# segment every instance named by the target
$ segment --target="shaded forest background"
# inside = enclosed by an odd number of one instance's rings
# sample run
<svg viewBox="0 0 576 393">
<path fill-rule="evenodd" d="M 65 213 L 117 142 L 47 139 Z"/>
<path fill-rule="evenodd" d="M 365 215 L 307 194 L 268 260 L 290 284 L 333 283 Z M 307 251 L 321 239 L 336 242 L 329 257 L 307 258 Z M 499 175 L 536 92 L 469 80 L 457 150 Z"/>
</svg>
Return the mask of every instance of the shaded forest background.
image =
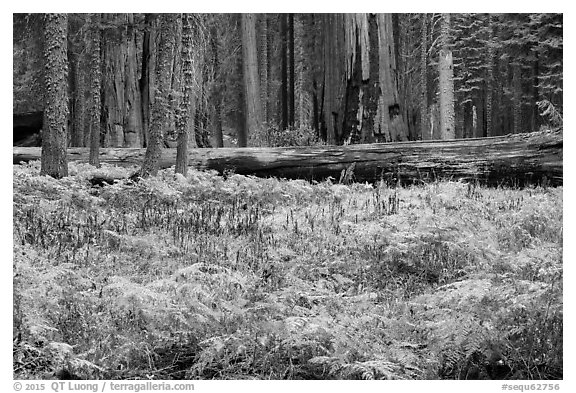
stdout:
<svg viewBox="0 0 576 393">
<path fill-rule="evenodd" d="M 151 128 L 157 127 L 165 147 L 175 147 L 182 128 L 190 135 L 189 147 L 305 145 L 319 143 L 340 144 L 429 139 L 484 137 L 532 131 L 561 124 L 563 107 L 562 14 L 67 14 L 68 146 L 89 146 L 91 132 L 96 127 L 100 147 L 147 147 Z M 39 112 L 45 108 L 44 14 L 14 14 L 13 113 Z M 155 127 L 152 111 L 155 101 L 165 101 L 165 115 Z M 453 98 L 443 99 L 447 90 L 453 90 Z M 443 67 L 449 71 L 448 79 L 442 77 Z M 159 90 L 167 100 L 157 100 Z M 441 124 L 445 116 L 451 125 Z M 442 131 L 451 126 L 453 134 Z M 160 89 L 163 80 L 168 88 Z"/>
</svg>

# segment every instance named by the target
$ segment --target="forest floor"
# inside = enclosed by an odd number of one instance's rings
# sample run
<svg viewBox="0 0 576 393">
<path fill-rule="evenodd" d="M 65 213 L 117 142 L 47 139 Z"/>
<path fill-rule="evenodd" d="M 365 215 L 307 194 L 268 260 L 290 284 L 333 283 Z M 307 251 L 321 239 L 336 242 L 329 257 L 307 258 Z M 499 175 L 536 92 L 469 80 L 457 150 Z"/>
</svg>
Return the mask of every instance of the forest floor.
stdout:
<svg viewBox="0 0 576 393">
<path fill-rule="evenodd" d="M 106 187 L 92 187 L 87 179 L 96 174 L 128 175 L 129 169 L 105 167 L 99 170 L 85 164 L 70 163 L 70 177 L 60 180 L 39 176 L 39 162 L 13 166 L 14 296 L 14 378 L 46 379 L 63 369 L 82 379 L 557 379 L 563 378 L 562 188 L 489 188 L 457 182 L 438 182 L 396 189 L 385 185 L 314 183 L 191 171 L 186 178 L 169 170 L 135 184 L 123 181 Z"/>
</svg>

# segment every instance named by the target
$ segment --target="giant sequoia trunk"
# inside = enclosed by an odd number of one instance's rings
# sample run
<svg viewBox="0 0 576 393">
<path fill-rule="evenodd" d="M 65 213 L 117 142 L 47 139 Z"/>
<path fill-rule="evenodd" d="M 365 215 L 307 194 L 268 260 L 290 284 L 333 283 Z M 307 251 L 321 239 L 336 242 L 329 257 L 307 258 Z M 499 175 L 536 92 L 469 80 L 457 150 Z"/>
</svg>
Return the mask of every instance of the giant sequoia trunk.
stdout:
<svg viewBox="0 0 576 393">
<path fill-rule="evenodd" d="M 136 31 L 134 27 L 134 14 L 127 14 L 127 21 L 128 23 L 125 46 L 126 45 L 125 84 L 124 99 L 125 104 L 124 125 L 124 132 L 125 136 L 124 143 L 125 147 L 138 147 L 142 146 L 142 131 L 143 127 L 141 94 L 137 76 L 138 72 L 136 36 Z"/>
<path fill-rule="evenodd" d="M 189 152 L 189 166 L 201 169 L 212 169 L 223 173 L 229 169 L 239 174 L 266 177 L 295 178 L 320 180 L 329 177 L 339 180 L 342 172 L 354 164 L 353 179 L 359 182 L 385 180 L 407 184 L 440 179 L 460 179 L 475 180 L 494 185 L 502 184 L 523 185 L 531 183 L 546 183 L 552 185 L 563 185 L 563 138 L 561 132 L 539 132 L 501 137 L 439 141 L 426 141 L 340 146 L 231 149 L 195 149 Z M 145 149 L 101 149 L 101 161 L 117 165 L 137 165 L 142 159 Z M 14 147 L 14 163 L 39 159 L 41 149 Z M 158 165 L 163 168 L 173 166 L 176 158 L 176 149 L 164 149 Z M 68 151 L 68 160 L 87 161 L 88 156 L 87 149 L 71 147 Z"/>
<path fill-rule="evenodd" d="M 383 135 L 386 141 L 400 141 L 407 140 L 408 131 L 403 116 L 404 108 L 401 107 L 400 103 L 395 55 L 395 44 L 393 34 L 392 14 L 378 14 L 377 18 L 380 50 L 379 55 L 379 72 L 381 95 L 377 117 L 380 129 L 379 133 Z"/>
</svg>

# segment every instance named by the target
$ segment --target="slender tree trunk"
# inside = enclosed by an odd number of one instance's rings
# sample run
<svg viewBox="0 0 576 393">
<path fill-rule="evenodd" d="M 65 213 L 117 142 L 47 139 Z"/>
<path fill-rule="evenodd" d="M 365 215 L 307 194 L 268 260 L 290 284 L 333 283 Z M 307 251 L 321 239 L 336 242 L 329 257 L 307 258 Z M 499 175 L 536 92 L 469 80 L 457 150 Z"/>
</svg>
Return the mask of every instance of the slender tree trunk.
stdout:
<svg viewBox="0 0 576 393">
<path fill-rule="evenodd" d="M 513 133 L 517 134 L 522 132 L 522 96 L 521 73 L 521 66 L 518 62 L 512 65 L 513 69 L 513 123 Z"/>
<path fill-rule="evenodd" d="M 181 56 L 182 62 L 182 91 L 183 95 L 178 109 L 177 124 L 176 123 L 178 135 L 176 165 L 175 172 L 186 176 L 188 164 L 188 144 L 189 134 L 188 130 L 192 92 L 193 78 L 192 49 L 193 49 L 192 32 L 192 16 L 189 14 L 182 14 Z"/>
<path fill-rule="evenodd" d="M 99 155 L 101 128 L 101 93 L 100 95 L 102 77 L 101 70 L 101 35 L 100 28 L 101 18 L 100 14 L 90 14 L 91 42 L 91 70 L 90 74 L 91 78 L 90 91 L 91 96 L 90 117 L 91 143 L 90 141 L 90 158 L 89 163 L 97 167 L 100 167 Z"/>
<path fill-rule="evenodd" d="M 85 131 L 85 120 L 86 102 L 85 98 L 86 90 L 86 82 L 84 77 L 85 71 L 83 67 L 86 65 L 82 61 L 82 56 L 78 55 L 76 57 L 74 72 L 74 79 L 76 88 L 74 94 L 74 116 L 73 120 L 74 124 L 74 132 L 72 140 L 72 146 L 82 147 L 85 146 L 89 146 L 85 139 L 86 138 Z"/>
<path fill-rule="evenodd" d="M 134 27 L 134 15 L 130 13 L 126 15 L 128 24 L 126 42 L 127 54 L 125 74 L 125 86 L 124 90 L 125 94 L 124 100 L 125 104 L 125 114 L 124 129 L 125 133 L 124 146 L 129 147 L 138 147 L 142 146 L 142 129 L 143 127 L 141 94 L 137 76 L 138 71 L 136 39 L 136 31 Z"/>
<path fill-rule="evenodd" d="M 494 34 L 492 16 L 488 13 L 488 31 L 489 35 L 488 44 L 487 75 L 486 86 L 486 136 L 489 137 L 493 136 L 493 101 L 494 79 Z"/>
<path fill-rule="evenodd" d="M 421 88 L 420 105 L 420 124 L 421 140 L 431 140 L 432 136 L 430 132 L 430 127 L 428 119 L 428 101 L 427 82 L 428 78 L 427 73 L 427 53 L 428 49 L 427 26 L 427 20 L 428 16 L 425 12 L 421 17 L 422 18 L 421 37 L 420 60 L 420 84 Z"/>
<path fill-rule="evenodd" d="M 244 132 L 238 138 L 239 147 L 247 147 L 248 135 L 258 130 L 261 126 L 262 122 L 259 86 L 257 55 L 256 50 L 255 14 L 241 14 L 242 45 L 244 89 L 246 126 Z"/>
<path fill-rule="evenodd" d="M 211 100 L 213 107 L 211 115 L 212 134 L 215 140 L 216 147 L 224 147 L 223 139 L 221 107 L 222 109 L 222 97 L 221 93 L 222 85 L 220 68 L 219 47 L 218 25 L 214 24 L 211 30 L 211 48 L 213 59 L 213 83 L 211 87 Z"/>
<path fill-rule="evenodd" d="M 538 131 L 538 123 L 539 113 L 537 104 L 539 100 L 538 78 L 539 74 L 539 59 L 537 53 L 535 58 L 532 70 L 533 71 L 532 98 L 532 120 L 531 131 Z"/>
<path fill-rule="evenodd" d="M 441 139 L 455 139 L 454 91 L 453 66 L 452 52 L 450 48 L 450 14 L 442 14 L 441 25 L 441 49 L 439 55 L 439 86 L 440 108 L 440 127 Z"/>
<path fill-rule="evenodd" d="M 173 31 L 173 27 L 176 22 L 174 14 L 161 14 L 159 18 L 160 20 L 160 41 L 158 49 L 157 86 L 152 107 L 151 120 L 151 124 L 149 132 L 149 140 L 143 165 L 139 174 L 143 177 L 157 175 L 159 167 L 159 161 L 162 151 L 163 137 L 170 109 L 169 95 L 170 94 L 173 52 L 175 45 L 175 36 Z"/>
<path fill-rule="evenodd" d="M 281 22 L 280 26 L 281 44 L 281 57 L 282 55 L 281 64 L 281 110 L 282 108 L 281 117 L 281 129 L 287 129 L 289 124 L 289 102 L 288 93 L 289 89 L 288 85 L 289 81 L 288 70 L 289 67 L 288 62 L 288 24 L 287 20 L 288 16 L 287 14 L 280 14 Z"/>
<path fill-rule="evenodd" d="M 295 123 L 295 53 L 294 30 L 294 14 L 290 13 L 288 16 L 288 50 L 287 54 L 288 58 L 289 79 L 288 88 L 288 95 L 287 93 L 288 101 L 288 127 L 294 127 Z"/>
<path fill-rule="evenodd" d="M 45 42 L 44 48 L 45 66 L 46 100 L 44 114 L 44 134 L 42 140 L 41 169 L 41 175 L 47 175 L 57 178 L 68 176 L 67 156 L 66 152 L 67 144 L 68 91 L 67 35 L 67 14 L 45 14 L 44 36 Z"/>
</svg>

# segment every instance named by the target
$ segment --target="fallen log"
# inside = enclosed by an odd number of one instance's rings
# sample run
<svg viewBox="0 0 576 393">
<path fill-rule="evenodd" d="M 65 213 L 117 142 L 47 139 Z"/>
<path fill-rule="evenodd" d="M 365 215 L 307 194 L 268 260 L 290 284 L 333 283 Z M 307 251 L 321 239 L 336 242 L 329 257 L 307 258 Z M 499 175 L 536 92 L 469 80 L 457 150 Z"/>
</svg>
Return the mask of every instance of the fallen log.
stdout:
<svg viewBox="0 0 576 393">
<path fill-rule="evenodd" d="M 535 184 L 563 185 L 563 140 L 562 131 L 540 132 L 485 138 L 387 143 L 338 146 L 267 148 L 240 148 L 192 149 L 189 153 L 189 166 L 201 169 L 213 169 L 221 173 L 231 171 L 238 174 L 295 179 L 319 180 L 331 177 L 338 181 L 344 175 L 345 179 L 362 182 L 383 180 L 399 182 L 403 184 L 440 179 L 462 179 L 475 180 L 492 185 L 507 184 L 522 186 L 526 184 Z M 146 149 L 131 148 L 101 148 L 99 161 L 116 165 L 141 165 Z M 13 147 L 13 163 L 17 163 L 40 159 L 40 148 L 29 148 Z M 68 160 L 88 162 L 89 150 L 85 148 L 68 148 Z M 160 164 L 163 169 L 175 165 L 176 149 L 163 149 Z"/>
</svg>

